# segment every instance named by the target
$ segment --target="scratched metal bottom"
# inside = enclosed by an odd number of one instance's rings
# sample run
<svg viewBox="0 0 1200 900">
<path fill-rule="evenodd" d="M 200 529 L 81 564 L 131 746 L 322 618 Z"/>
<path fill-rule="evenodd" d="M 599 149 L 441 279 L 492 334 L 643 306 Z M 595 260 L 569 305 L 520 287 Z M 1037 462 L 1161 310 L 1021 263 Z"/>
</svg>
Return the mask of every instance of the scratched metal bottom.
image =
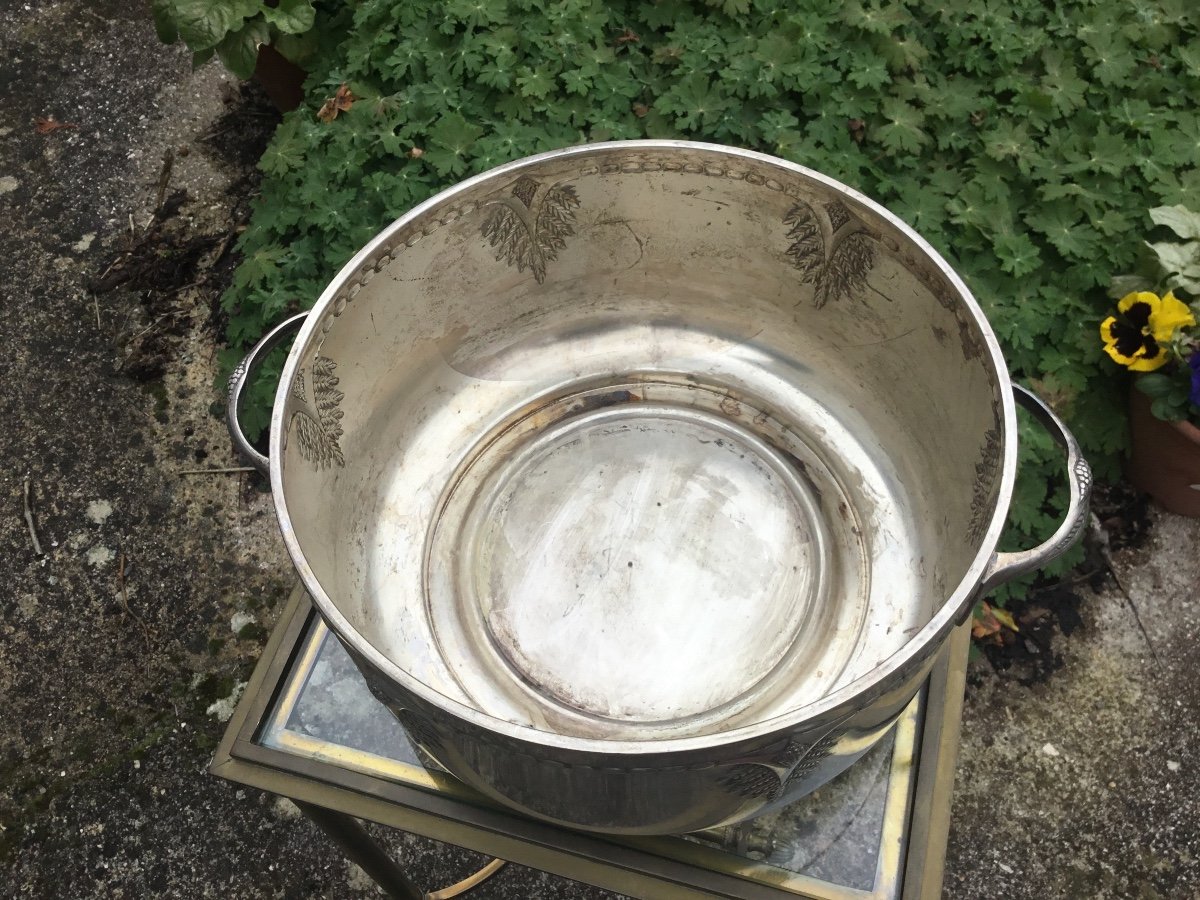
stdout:
<svg viewBox="0 0 1200 900">
<path fill-rule="evenodd" d="M 427 542 L 424 569 L 426 607 L 440 658 L 449 661 L 459 688 L 479 708 L 494 716 L 563 734 L 640 740 L 707 733 L 773 717 L 822 696 L 891 648 L 878 646 L 878 635 L 891 629 L 895 646 L 906 638 L 891 603 L 871 603 L 870 555 L 862 519 L 870 514 L 875 533 L 907 534 L 900 505 L 866 501 L 862 493 L 886 482 L 884 473 L 863 473 L 860 464 L 872 454 L 840 442 L 835 454 L 816 439 L 828 426 L 777 417 L 770 405 L 745 389 L 654 371 L 570 386 L 533 399 L 479 440 L 451 478 Z M 845 458 L 855 459 L 853 481 L 837 472 Z M 914 547 L 892 549 L 915 557 Z M 864 645 L 874 636 L 869 660 Z"/>
</svg>

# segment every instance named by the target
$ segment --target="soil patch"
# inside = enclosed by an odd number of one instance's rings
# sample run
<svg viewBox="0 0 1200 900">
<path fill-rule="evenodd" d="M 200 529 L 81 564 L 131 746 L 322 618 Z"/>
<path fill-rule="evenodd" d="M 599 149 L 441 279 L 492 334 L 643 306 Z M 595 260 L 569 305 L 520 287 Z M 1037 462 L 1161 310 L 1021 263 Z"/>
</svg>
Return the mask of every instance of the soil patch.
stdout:
<svg viewBox="0 0 1200 900">
<path fill-rule="evenodd" d="M 1151 519 L 1148 496 L 1122 483 L 1117 485 L 1099 484 L 1093 494 L 1091 511 L 1097 526 L 1085 533 L 1086 560 L 1075 572 L 1062 579 L 1039 579 L 1025 597 L 1011 599 L 1004 608 L 1017 626 L 1016 632 L 1006 627 L 976 642 L 976 649 L 987 660 L 993 673 L 1027 687 L 1042 683 L 1063 666 L 1063 655 L 1059 637 L 1068 637 L 1085 623 L 1081 614 L 1083 590 L 1099 591 L 1114 580 L 1109 561 L 1113 551 L 1140 548 L 1149 533 Z M 974 667 L 969 674 L 969 683 L 978 688 L 986 676 Z"/>
<path fill-rule="evenodd" d="M 192 143 L 238 174 L 224 193 L 229 201 L 227 221 L 199 229 L 196 225 L 206 217 L 192 215 L 195 202 L 186 189 L 171 188 L 174 165 L 193 152 L 188 144 L 167 150 L 163 155 L 153 216 L 141 228 L 131 215 L 128 230 L 121 235 L 116 252 L 86 285 L 94 295 L 114 294 L 114 306 L 123 313 L 115 331 L 116 371 L 140 382 L 161 381 L 197 317 L 205 317 L 216 341 L 221 341 L 226 318 L 219 301 L 240 259 L 235 242 L 247 222 L 260 177 L 253 163 L 261 156 L 280 118 L 257 85 L 226 85 L 223 100 L 225 110 L 212 129 Z M 191 289 L 211 298 L 207 308 L 197 308 Z"/>
</svg>

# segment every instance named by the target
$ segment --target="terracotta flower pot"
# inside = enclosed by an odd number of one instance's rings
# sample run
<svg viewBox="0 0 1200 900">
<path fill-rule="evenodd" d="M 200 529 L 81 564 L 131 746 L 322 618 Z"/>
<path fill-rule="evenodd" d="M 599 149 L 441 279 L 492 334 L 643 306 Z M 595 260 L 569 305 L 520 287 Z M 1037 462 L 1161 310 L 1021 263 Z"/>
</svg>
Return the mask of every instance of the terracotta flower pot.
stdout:
<svg viewBox="0 0 1200 900">
<path fill-rule="evenodd" d="M 1186 422 L 1166 422 L 1155 417 L 1150 411 L 1150 399 L 1135 388 L 1130 394 L 1131 453 L 1125 468 L 1126 477 L 1133 485 L 1149 494 L 1168 511 L 1185 516 L 1200 517 L 1200 428 Z"/>
</svg>

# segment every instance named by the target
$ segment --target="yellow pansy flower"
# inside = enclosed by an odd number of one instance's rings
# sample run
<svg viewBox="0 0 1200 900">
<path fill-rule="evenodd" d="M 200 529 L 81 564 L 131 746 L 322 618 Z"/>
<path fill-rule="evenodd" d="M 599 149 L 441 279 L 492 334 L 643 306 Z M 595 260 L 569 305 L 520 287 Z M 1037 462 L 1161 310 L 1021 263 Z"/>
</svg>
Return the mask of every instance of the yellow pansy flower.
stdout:
<svg viewBox="0 0 1200 900">
<path fill-rule="evenodd" d="M 1118 316 L 1110 316 L 1101 323 L 1100 330 L 1106 351 L 1112 359 L 1134 371 L 1154 371 L 1170 360 L 1164 345 L 1168 344 L 1178 328 L 1196 325 L 1195 319 L 1187 305 L 1178 300 L 1171 291 L 1161 298 L 1152 292 L 1135 292 L 1127 295 L 1118 302 Z"/>
</svg>

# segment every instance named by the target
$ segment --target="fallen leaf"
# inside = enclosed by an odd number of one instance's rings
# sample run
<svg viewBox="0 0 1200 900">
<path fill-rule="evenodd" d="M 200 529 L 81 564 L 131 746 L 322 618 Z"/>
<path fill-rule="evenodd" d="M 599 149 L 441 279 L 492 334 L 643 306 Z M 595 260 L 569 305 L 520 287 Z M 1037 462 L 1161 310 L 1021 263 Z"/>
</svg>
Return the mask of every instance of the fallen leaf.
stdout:
<svg viewBox="0 0 1200 900">
<path fill-rule="evenodd" d="M 992 609 L 988 603 L 984 602 L 976 611 L 971 630 L 974 640 L 981 640 L 996 634 L 1000 631 L 1001 625 L 992 613 Z"/>
<path fill-rule="evenodd" d="M 356 98 L 349 89 L 347 84 L 343 83 L 337 90 L 334 96 L 325 101 L 317 114 L 318 119 L 327 123 L 332 122 L 340 112 L 348 111 Z"/>
<path fill-rule="evenodd" d="M 996 620 L 1006 627 L 1015 632 L 1020 631 L 1012 615 L 1006 610 L 999 608 L 993 608 L 991 611 Z"/>
<path fill-rule="evenodd" d="M 1016 633 L 1019 629 L 1011 614 L 1002 608 L 992 606 L 985 601 L 981 603 L 975 614 L 972 626 L 972 637 L 978 641 L 991 637 L 1000 642 L 1002 630 L 1006 628 Z"/>
<path fill-rule="evenodd" d="M 71 123 L 60 122 L 52 117 L 37 117 L 35 120 L 35 129 L 38 134 L 47 134 L 62 129 L 76 129 L 78 125 Z"/>
</svg>

